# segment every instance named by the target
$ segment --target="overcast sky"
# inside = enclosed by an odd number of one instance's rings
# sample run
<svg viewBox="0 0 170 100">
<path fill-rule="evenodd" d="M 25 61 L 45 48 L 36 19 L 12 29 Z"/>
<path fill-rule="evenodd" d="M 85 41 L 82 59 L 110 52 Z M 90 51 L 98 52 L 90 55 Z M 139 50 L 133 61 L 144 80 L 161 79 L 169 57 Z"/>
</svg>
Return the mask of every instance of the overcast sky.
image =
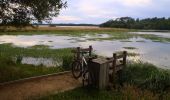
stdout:
<svg viewBox="0 0 170 100">
<path fill-rule="evenodd" d="M 68 7 L 65 9 L 61 10 L 60 15 L 57 17 L 53 18 L 53 23 L 86 23 L 99 24 L 110 19 L 127 16 L 135 18 L 139 18 L 156 17 L 170 17 L 170 0 L 67 0 L 68 4 Z"/>
</svg>

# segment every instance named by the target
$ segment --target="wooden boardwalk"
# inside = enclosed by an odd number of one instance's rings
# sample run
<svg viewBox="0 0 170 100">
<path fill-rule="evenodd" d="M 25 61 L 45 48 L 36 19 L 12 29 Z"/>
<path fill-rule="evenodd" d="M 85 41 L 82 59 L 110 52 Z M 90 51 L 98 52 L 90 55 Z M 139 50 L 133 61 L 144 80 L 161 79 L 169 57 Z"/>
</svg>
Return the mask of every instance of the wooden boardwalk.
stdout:
<svg viewBox="0 0 170 100">
<path fill-rule="evenodd" d="M 34 78 L 23 80 L 6 84 L 0 85 L 0 100 L 21 100 L 37 98 L 39 97 L 44 96 L 51 94 L 65 91 L 73 89 L 81 86 L 81 81 L 79 80 L 75 80 L 72 76 L 71 72 L 67 72 L 65 73 L 59 74 L 46 76 Z"/>
</svg>

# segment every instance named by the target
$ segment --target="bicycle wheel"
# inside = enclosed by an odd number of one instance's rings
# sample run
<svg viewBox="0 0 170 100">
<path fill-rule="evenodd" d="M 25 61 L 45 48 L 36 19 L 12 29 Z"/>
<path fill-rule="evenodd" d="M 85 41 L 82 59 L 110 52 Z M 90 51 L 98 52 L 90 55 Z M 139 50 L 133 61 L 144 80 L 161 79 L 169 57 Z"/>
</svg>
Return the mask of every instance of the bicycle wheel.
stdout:
<svg viewBox="0 0 170 100">
<path fill-rule="evenodd" d="M 94 75 L 90 72 L 89 71 L 89 75 L 88 79 L 89 77 L 88 81 L 88 85 L 92 85 L 90 86 L 94 85 Z"/>
<path fill-rule="evenodd" d="M 89 82 L 89 72 L 87 70 L 84 74 L 83 72 L 82 79 L 83 87 L 88 86 Z"/>
<path fill-rule="evenodd" d="M 92 74 L 88 71 L 86 71 L 83 75 L 83 79 L 82 80 L 83 84 L 83 88 L 85 86 L 89 86 L 93 84 L 93 78 Z"/>
<path fill-rule="evenodd" d="M 72 64 L 72 74 L 75 79 L 78 79 L 82 74 L 82 67 L 80 62 L 76 61 L 75 60 Z"/>
</svg>

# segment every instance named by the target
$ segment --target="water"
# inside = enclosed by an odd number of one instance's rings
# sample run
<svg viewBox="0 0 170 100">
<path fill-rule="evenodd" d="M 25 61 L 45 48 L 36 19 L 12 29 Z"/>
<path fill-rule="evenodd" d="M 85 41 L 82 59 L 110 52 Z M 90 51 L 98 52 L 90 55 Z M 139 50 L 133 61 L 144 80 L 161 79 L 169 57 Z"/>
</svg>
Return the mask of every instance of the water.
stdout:
<svg viewBox="0 0 170 100">
<path fill-rule="evenodd" d="M 36 66 L 42 65 L 48 67 L 58 67 L 63 65 L 63 59 L 59 58 L 53 59 L 55 58 L 41 58 L 27 57 L 13 57 L 12 60 L 17 63 L 26 64 L 28 64 Z"/>
<path fill-rule="evenodd" d="M 4 35 L 0 36 L 0 44 L 7 43 L 11 43 L 16 46 L 23 47 L 28 47 L 36 45 L 46 45 L 50 46 L 51 49 L 65 48 L 74 47 L 78 47 L 78 46 L 87 48 L 90 45 L 92 45 L 96 53 L 102 56 L 104 56 L 111 57 L 114 52 L 126 50 L 126 51 L 134 53 L 139 53 L 140 55 L 141 56 L 131 57 L 127 58 L 133 60 L 137 61 L 140 60 L 142 61 L 151 63 L 157 65 L 158 67 L 170 69 L 170 43 L 167 43 L 153 42 L 150 40 L 138 37 L 139 38 L 131 38 L 128 40 L 132 42 L 123 42 L 119 40 L 110 40 L 94 41 L 90 41 L 87 39 L 96 38 L 107 38 L 110 36 L 106 34 L 99 34 L 101 35 L 97 35 L 93 36 L 87 35 L 80 37 L 67 36 L 47 35 L 29 35 L 31 36 L 23 35 Z M 146 34 L 150 34 L 151 34 L 163 36 L 166 34 L 167 35 L 166 37 L 170 36 L 170 34 L 166 33 L 160 34 L 160 32 L 150 32 Z M 23 62 L 42 62 L 40 61 L 36 60 L 32 58 L 24 58 L 28 60 L 22 60 L 24 61 Z M 126 49 L 123 47 L 134 47 L 138 49 Z M 145 34 L 147 33 L 145 32 L 135 32 L 135 34 Z M 49 61 L 47 59 L 43 60 L 41 61 L 47 61 L 45 60 Z M 140 41 L 145 41 L 143 42 L 138 42 Z M 33 59 L 31 60 L 28 59 Z"/>
<path fill-rule="evenodd" d="M 137 34 L 149 34 L 159 36 L 159 37 L 170 38 L 170 33 L 166 32 L 132 32 L 130 33 Z"/>
<path fill-rule="evenodd" d="M 63 65 L 63 60 L 61 59 L 55 59 L 55 60 L 51 58 L 39 58 L 27 57 L 23 57 L 22 61 L 20 62 L 23 64 L 31 64 L 36 66 L 41 65 L 48 67 L 52 67 L 61 66 Z"/>
</svg>

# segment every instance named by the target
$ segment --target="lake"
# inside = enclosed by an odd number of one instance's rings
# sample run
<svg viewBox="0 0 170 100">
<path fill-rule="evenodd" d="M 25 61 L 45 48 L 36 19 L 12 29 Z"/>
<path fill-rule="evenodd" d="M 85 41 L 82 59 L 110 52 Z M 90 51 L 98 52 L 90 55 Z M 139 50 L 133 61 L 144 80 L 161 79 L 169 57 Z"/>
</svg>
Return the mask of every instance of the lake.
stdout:
<svg viewBox="0 0 170 100">
<path fill-rule="evenodd" d="M 78 47 L 78 46 L 86 48 L 90 45 L 92 45 L 94 49 L 97 54 L 102 56 L 111 57 L 112 53 L 125 50 L 129 52 L 139 54 L 139 55 L 131 57 L 128 57 L 129 60 L 137 61 L 141 61 L 151 63 L 158 66 L 159 67 L 163 68 L 170 69 L 170 42 L 154 42 L 151 40 L 138 37 L 129 38 L 128 40 L 95 40 L 95 38 L 108 38 L 111 36 L 108 34 L 104 34 L 88 35 L 78 36 L 80 37 L 72 36 L 66 36 L 56 35 L 50 34 L 52 35 L 1 35 L 0 38 L 0 44 L 8 43 L 12 43 L 15 46 L 21 47 L 25 47 L 25 48 L 37 45 L 46 45 L 50 47 L 51 49 L 66 48 L 74 47 Z M 152 32 L 133 32 L 133 34 L 151 34 L 156 35 L 162 37 L 170 38 L 170 33 Z M 34 58 L 29 58 L 28 62 L 29 61 L 30 61 Z M 25 57 L 25 62 L 27 62 L 26 58 Z M 33 62 L 35 63 L 35 61 L 31 61 Z"/>
</svg>

